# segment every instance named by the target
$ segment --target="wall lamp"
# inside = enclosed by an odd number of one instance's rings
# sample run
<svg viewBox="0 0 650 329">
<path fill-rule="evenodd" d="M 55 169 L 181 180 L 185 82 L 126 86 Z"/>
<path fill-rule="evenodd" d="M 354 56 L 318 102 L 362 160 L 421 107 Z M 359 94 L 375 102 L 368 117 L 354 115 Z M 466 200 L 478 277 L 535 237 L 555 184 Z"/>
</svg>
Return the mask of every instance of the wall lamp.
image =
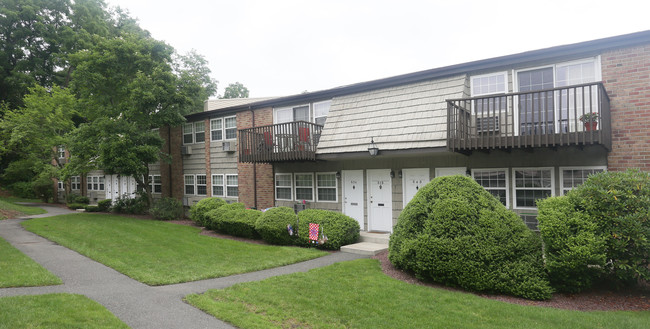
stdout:
<svg viewBox="0 0 650 329">
<path fill-rule="evenodd" d="M 395 178 L 395 173 L 392 169 L 390 172 L 390 176 L 391 178 Z"/>
<path fill-rule="evenodd" d="M 399 170 L 398 173 L 398 177 L 401 179 L 403 177 L 403 173 L 402 170 Z"/>
<path fill-rule="evenodd" d="M 341 174 L 340 171 L 337 171 L 335 175 L 336 178 L 339 179 L 341 178 Z"/>
<path fill-rule="evenodd" d="M 368 149 L 369 154 L 374 157 L 375 156 L 377 155 L 379 150 L 375 143 L 374 142 L 374 137 L 371 137 L 371 141 L 370 145 Z"/>
</svg>

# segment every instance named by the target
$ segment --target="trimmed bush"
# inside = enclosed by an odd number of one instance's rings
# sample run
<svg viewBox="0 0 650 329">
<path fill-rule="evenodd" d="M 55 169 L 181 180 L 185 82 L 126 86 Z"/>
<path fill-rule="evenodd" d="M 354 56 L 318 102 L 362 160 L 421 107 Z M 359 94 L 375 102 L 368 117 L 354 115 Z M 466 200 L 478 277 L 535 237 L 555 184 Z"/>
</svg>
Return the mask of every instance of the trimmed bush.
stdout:
<svg viewBox="0 0 650 329">
<path fill-rule="evenodd" d="M 74 199 L 74 203 L 90 204 L 90 199 L 86 196 L 77 195 Z"/>
<path fill-rule="evenodd" d="M 183 214 L 183 206 L 181 201 L 174 198 L 164 197 L 154 201 L 154 205 L 150 208 L 149 212 L 155 219 L 162 220 L 174 220 L 182 218 Z"/>
<path fill-rule="evenodd" d="M 146 195 L 139 194 L 134 198 L 130 198 L 126 195 L 121 196 L 116 199 L 112 208 L 111 207 L 111 211 L 116 213 L 137 214 L 145 214 L 147 211 L 147 199 Z"/>
<path fill-rule="evenodd" d="M 100 210 L 98 206 L 90 205 L 86 205 L 86 206 L 82 208 L 84 209 L 88 212 L 99 212 Z"/>
<path fill-rule="evenodd" d="M 261 237 L 255 229 L 255 224 L 262 214 L 262 211 L 251 209 L 234 209 L 225 213 L 222 217 L 222 222 L 221 222 L 223 233 L 235 236 L 253 239 L 258 239 Z"/>
<path fill-rule="evenodd" d="M 226 204 L 226 202 L 219 198 L 213 197 L 211 198 L 204 198 L 194 205 L 190 207 L 190 218 L 198 224 L 198 225 L 206 227 L 209 225 L 209 219 L 205 216 L 207 212 L 218 208 Z"/>
<path fill-rule="evenodd" d="M 552 290 L 543 268 L 541 239 L 525 225 L 523 221 L 471 178 L 463 176 L 437 177 L 421 189 L 401 213 L 390 239 L 389 258 L 396 267 L 412 272 L 420 279 L 436 281 L 451 286 L 458 286 L 468 290 L 492 293 L 502 293 L 532 299 L 547 299 L 551 297 Z"/>
<path fill-rule="evenodd" d="M 591 287 L 593 282 L 602 272 L 606 264 L 604 238 L 596 234 L 597 224 L 587 215 L 574 207 L 566 196 L 548 198 L 537 202 L 539 214 L 537 218 L 541 235 L 543 239 L 546 259 L 546 266 L 552 286 L 560 291 L 575 293 Z"/>
<path fill-rule="evenodd" d="M 321 249 L 338 250 L 341 246 L 354 243 L 358 240 L 360 228 L 358 222 L 354 219 L 341 213 L 327 210 L 313 209 L 307 209 L 298 213 L 298 244 L 305 246 L 315 246 Z M 320 224 L 321 234 L 327 237 L 327 241 L 323 244 L 314 244 L 309 239 L 309 223 L 315 223 Z"/>
<path fill-rule="evenodd" d="M 262 239 L 268 243 L 278 245 L 291 245 L 296 243 L 296 239 L 295 235 L 289 235 L 287 228 L 288 224 L 295 228 L 297 224 L 297 217 L 293 209 L 286 207 L 277 207 L 266 210 L 259 218 L 256 223 L 255 228 L 262 238 Z"/>
<path fill-rule="evenodd" d="M 105 212 L 110 210 L 112 204 L 112 200 L 111 199 L 108 199 L 99 201 L 98 202 L 99 211 Z"/>
<path fill-rule="evenodd" d="M 84 208 L 88 205 L 81 203 L 69 203 L 66 205 L 69 209 L 73 210 L 80 209 L 86 209 Z"/>
<path fill-rule="evenodd" d="M 244 210 L 246 206 L 242 203 L 233 203 L 231 204 L 225 204 L 215 209 L 208 211 L 205 215 L 207 222 L 205 226 L 207 228 L 218 232 L 225 233 L 223 225 L 224 219 L 228 216 L 233 216 L 233 211 L 240 210 Z"/>
<path fill-rule="evenodd" d="M 74 192 L 66 195 L 66 202 L 67 204 L 71 203 L 75 203 L 76 198 L 80 196 L 78 193 L 74 193 Z"/>
</svg>

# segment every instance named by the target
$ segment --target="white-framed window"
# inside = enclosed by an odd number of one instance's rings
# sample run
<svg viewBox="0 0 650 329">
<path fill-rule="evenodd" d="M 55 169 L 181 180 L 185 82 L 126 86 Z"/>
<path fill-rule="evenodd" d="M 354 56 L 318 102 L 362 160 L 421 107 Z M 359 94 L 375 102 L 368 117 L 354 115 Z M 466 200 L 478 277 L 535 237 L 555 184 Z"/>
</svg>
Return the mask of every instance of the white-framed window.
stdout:
<svg viewBox="0 0 650 329">
<path fill-rule="evenodd" d="M 504 168 L 496 168 L 492 169 L 472 169 L 472 176 L 476 182 L 483 187 L 509 209 L 509 191 L 508 193 L 509 179 L 508 170 Z"/>
<path fill-rule="evenodd" d="M 215 119 L 211 119 L 210 122 L 210 131 L 211 141 L 221 141 L 223 138 L 223 119 L 221 118 L 217 118 Z"/>
<path fill-rule="evenodd" d="M 71 190 L 80 190 L 81 188 L 81 177 L 79 176 L 72 176 L 71 179 Z"/>
<path fill-rule="evenodd" d="M 318 102 L 313 104 L 314 114 L 314 123 L 320 125 L 324 125 L 326 121 L 331 105 L 331 100 L 326 100 L 328 101 Z"/>
<path fill-rule="evenodd" d="M 202 195 L 207 195 L 207 176 L 205 175 L 196 175 L 196 194 L 199 195 L 204 196 Z"/>
<path fill-rule="evenodd" d="M 203 143 L 205 140 L 205 124 L 203 121 L 199 121 L 194 123 L 194 142 L 197 143 Z"/>
<path fill-rule="evenodd" d="M 99 190 L 101 191 L 105 190 L 105 177 L 103 176 L 99 176 Z"/>
<path fill-rule="evenodd" d="M 183 144 L 192 144 L 194 141 L 194 135 L 193 131 L 194 125 L 193 123 L 184 123 L 182 127 L 183 140 Z"/>
<path fill-rule="evenodd" d="M 606 171 L 606 166 L 591 166 L 587 167 L 560 167 L 560 179 L 561 191 L 563 195 L 572 189 L 584 183 L 590 175 Z"/>
<path fill-rule="evenodd" d="M 554 168 L 514 168 L 512 169 L 514 181 L 513 187 L 514 201 L 514 208 L 532 209 L 536 208 L 536 201 L 554 195 Z"/>
<path fill-rule="evenodd" d="M 195 195 L 195 176 L 193 175 L 184 175 L 184 177 L 185 195 Z"/>
<path fill-rule="evenodd" d="M 494 73 L 472 76 L 470 79 L 470 84 L 471 96 L 474 97 L 505 94 L 508 90 L 508 76 L 507 72 L 498 72 Z M 507 109 L 507 100 L 505 96 L 501 97 L 487 97 L 474 100 L 474 113 L 479 114 L 491 115 L 496 114 Z"/>
<path fill-rule="evenodd" d="M 224 175 L 222 174 L 213 174 L 211 183 L 212 185 L 212 196 L 215 197 L 223 197 L 224 195 Z"/>
<path fill-rule="evenodd" d="M 314 194 L 313 173 L 294 173 L 294 193 L 296 201 L 303 201 L 301 200 L 310 201 L 314 201 Z"/>
<path fill-rule="evenodd" d="M 149 180 L 151 185 L 151 189 L 152 193 L 158 194 L 162 193 L 162 189 L 161 176 L 159 175 L 149 175 Z"/>
<path fill-rule="evenodd" d="M 236 116 L 233 116 L 229 117 L 225 117 L 224 119 L 225 139 L 228 140 L 232 139 L 236 139 L 237 135 L 237 129 Z"/>
<path fill-rule="evenodd" d="M 64 182 L 60 180 L 57 183 L 58 190 L 64 190 Z"/>
<path fill-rule="evenodd" d="M 304 104 L 306 105 L 301 105 L 292 107 L 278 108 L 274 109 L 274 123 L 284 123 L 298 121 L 302 121 L 311 122 L 310 117 L 310 108 L 309 104 Z"/>
<path fill-rule="evenodd" d="M 293 200 L 292 193 L 292 174 L 288 173 L 275 173 L 275 196 L 276 200 Z"/>
<path fill-rule="evenodd" d="M 337 202 L 337 180 L 335 172 L 330 172 L 328 173 L 316 173 L 317 201 L 322 202 Z"/>
<path fill-rule="evenodd" d="M 64 159 L 65 157 L 65 147 L 62 145 L 61 145 L 57 147 L 57 152 L 59 160 L 60 159 Z"/>
<path fill-rule="evenodd" d="M 238 175 L 226 175 L 226 197 L 238 197 Z"/>
<path fill-rule="evenodd" d="M 87 179 L 87 190 L 92 191 L 103 191 L 105 188 L 104 180 L 104 176 L 88 176 Z"/>
</svg>

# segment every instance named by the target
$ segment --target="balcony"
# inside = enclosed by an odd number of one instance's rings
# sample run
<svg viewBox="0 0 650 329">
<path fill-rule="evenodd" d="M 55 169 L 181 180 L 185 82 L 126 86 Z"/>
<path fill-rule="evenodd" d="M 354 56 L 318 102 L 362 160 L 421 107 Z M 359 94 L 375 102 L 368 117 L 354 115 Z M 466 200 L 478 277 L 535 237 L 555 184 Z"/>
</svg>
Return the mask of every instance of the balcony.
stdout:
<svg viewBox="0 0 650 329">
<path fill-rule="evenodd" d="M 598 144 L 609 150 L 611 149 L 611 131 L 609 98 L 602 83 L 597 82 L 543 90 L 447 100 L 448 109 L 447 120 L 447 146 L 450 151 L 464 153 L 480 150 L 488 151 L 494 149 L 532 148 Z M 587 125 L 587 117 L 595 117 L 594 122 Z"/>
<path fill-rule="evenodd" d="M 239 161 L 253 163 L 267 163 L 289 161 L 315 161 L 316 157 L 316 150 L 317 146 L 323 126 L 303 121 L 292 122 L 251 128 L 239 130 Z"/>
</svg>

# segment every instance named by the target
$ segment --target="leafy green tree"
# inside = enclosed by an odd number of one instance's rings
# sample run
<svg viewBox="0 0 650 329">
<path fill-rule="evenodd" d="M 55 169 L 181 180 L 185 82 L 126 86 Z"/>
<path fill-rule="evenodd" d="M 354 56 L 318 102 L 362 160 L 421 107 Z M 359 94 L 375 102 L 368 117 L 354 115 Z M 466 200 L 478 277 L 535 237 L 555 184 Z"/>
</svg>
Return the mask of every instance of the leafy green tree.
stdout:
<svg viewBox="0 0 650 329">
<path fill-rule="evenodd" d="M 205 59 L 202 55 L 198 54 L 195 50 L 191 50 L 188 54 L 175 56 L 174 66 L 174 70 L 179 79 L 179 89 L 190 98 L 189 113 L 203 112 L 204 103 L 208 98 L 215 94 L 218 82 L 210 77 L 211 72 Z"/>
<path fill-rule="evenodd" d="M 232 83 L 227 86 L 224 92 L 224 94 L 222 98 L 226 99 L 237 98 L 248 98 L 249 96 L 249 90 L 242 84 L 238 82 L 234 83 Z"/>
</svg>

